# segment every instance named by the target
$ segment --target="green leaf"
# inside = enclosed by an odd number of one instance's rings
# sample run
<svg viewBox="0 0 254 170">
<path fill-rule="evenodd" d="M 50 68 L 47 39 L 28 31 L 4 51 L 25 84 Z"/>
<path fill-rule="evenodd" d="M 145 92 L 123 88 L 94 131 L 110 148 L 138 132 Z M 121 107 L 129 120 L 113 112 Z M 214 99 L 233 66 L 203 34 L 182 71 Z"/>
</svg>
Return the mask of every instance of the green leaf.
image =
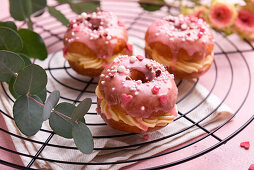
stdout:
<svg viewBox="0 0 254 170">
<path fill-rule="evenodd" d="M 36 12 L 45 8 L 47 3 L 46 0 L 13 0 L 9 0 L 10 12 L 11 16 L 16 20 L 21 21 L 25 20 L 25 19 L 30 17 L 30 15 Z M 44 12 L 42 10 L 42 12 L 40 14 Z M 38 16 L 37 14 L 36 16 Z"/>
<path fill-rule="evenodd" d="M 24 62 L 21 57 L 16 54 L 12 52 L 1 50 L 0 51 L 0 81 L 4 81 L 7 82 L 12 78 L 10 77 L 16 76 L 16 73 L 20 71 L 24 66 Z"/>
<path fill-rule="evenodd" d="M 59 4 L 68 3 L 70 1 L 68 0 L 56 0 Z"/>
<path fill-rule="evenodd" d="M 43 119 L 44 121 L 48 119 L 50 116 L 52 110 L 56 105 L 58 102 L 60 98 L 60 92 L 57 90 L 56 90 L 52 92 L 47 99 L 44 106 L 43 113 Z"/>
<path fill-rule="evenodd" d="M 31 64 L 32 64 L 32 63 L 28 57 L 24 54 L 20 53 L 17 54 L 24 60 L 25 66 L 27 66 Z"/>
<path fill-rule="evenodd" d="M 155 11 L 160 10 L 160 9 L 163 5 L 152 4 L 144 3 L 139 3 L 139 4 L 143 9 L 151 12 Z M 153 1 L 164 2 L 164 0 L 163 0 L 155 0 Z"/>
<path fill-rule="evenodd" d="M 82 152 L 86 154 L 90 154 L 93 150 L 94 146 L 93 138 L 91 133 L 89 129 L 84 123 L 80 122 L 77 123 L 79 124 L 76 124 L 73 126 L 72 133 L 73 138 L 76 145 L 78 149 Z"/>
<path fill-rule="evenodd" d="M 48 54 L 47 51 L 46 47 L 43 40 L 40 35 L 30 30 L 26 29 L 20 29 L 18 32 L 18 33 L 21 37 L 23 41 L 24 47 L 22 52 L 28 56 L 28 57 L 32 58 L 36 58 L 42 60 L 46 59 Z"/>
<path fill-rule="evenodd" d="M 1 25 L 0 30 L 0 50 L 6 50 L 15 52 L 20 51 L 22 50 L 23 46 L 21 37 L 19 36 L 17 32 L 14 31 L 14 30 L 7 27 L 2 27 Z"/>
<path fill-rule="evenodd" d="M 19 97 L 21 96 L 15 92 L 14 87 L 14 83 L 16 79 L 16 77 L 14 76 L 12 76 L 8 84 L 10 93 L 11 93 L 14 98 L 17 99 Z"/>
<path fill-rule="evenodd" d="M 76 108 L 73 112 L 71 116 L 74 122 L 75 121 L 80 120 L 80 119 L 84 117 L 84 116 L 88 111 L 90 108 L 92 103 L 92 99 L 91 98 L 87 98 L 83 100 Z"/>
<path fill-rule="evenodd" d="M 69 118 L 66 118 L 57 114 L 54 112 L 52 112 L 50 116 L 49 121 L 50 126 L 55 133 L 63 137 L 68 138 L 72 138 L 72 124 L 69 122 L 72 120 L 68 121 L 67 119 Z M 75 108 L 76 108 L 75 105 L 68 103 L 64 102 L 59 104 L 54 108 L 54 110 L 63 114 L 69 117 L 70 117 Z"/>
<path fill-rule="evenodd" d="M 71 3 L 70 6 L 73 11 L 78 14 L 81 14 L 83 12 L 96 12 L 98 7 L 100 7 L 100 2 L 81 2 L 79 3 Z"/>
<path fill-rule="evenodd" d="M 43 103 L 45 102 L 47 95 L 47 91 L 45 87 L 41 92 L 36 95 L 41 99 Z"/>
<path fill-rule="evenodd" d="M 64 25 L 67 26 L 69 24 L 69 20 L 58 10 L 54 7 L 52 6 L 48 6 L 48 11 L 50 14 L 50 15 L 54 17 Z"/>
<path fill-rule="evenodd" d="M 18 75 L 14 84 L 14 90 L 20 95 L 24 95 L 28 94 L 35 95 L 39 93 L 46 87 L 47 81 L 47 76 L 45 70 L 38 65 L 34 64 L 31 64 L 23 69 Z"/>
<path fill-rule="evenodd" d="M 28 136 L 32 136 L 36 134 L 40 129 L 42 125 L 42 111 L 43 107 L 39 104 L 37 102 L 41 103 L 41 101 L 38 97 L 34 96 L 33 97 L 29 96 L 21 96 L 16 100 L 14 104 L 13 109 L 14 120 L 17 126 L 22 133 Z"/>
<path fill-rule="evenodd" d="M 0 22 L 0 27 L 3 27 L 1 26 L 6 27 L 7 27 L 14 30 L 15 31 L 17 31 L 17 27 L 15 23 L 10 21 L 6 21 L 8 22 Z"/>
</svg>

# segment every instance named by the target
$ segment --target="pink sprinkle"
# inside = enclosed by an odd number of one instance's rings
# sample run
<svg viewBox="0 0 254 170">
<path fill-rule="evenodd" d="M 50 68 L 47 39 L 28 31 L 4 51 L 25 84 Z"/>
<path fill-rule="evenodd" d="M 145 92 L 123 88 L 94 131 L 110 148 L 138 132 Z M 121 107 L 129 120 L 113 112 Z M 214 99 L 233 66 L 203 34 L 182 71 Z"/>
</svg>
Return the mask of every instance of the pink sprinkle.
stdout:
<svg viewBox="0 0 254 170">
<path fill-rule="evenodd" d="M 159 97 L 162 104 L 166 104 L 167 102 L 168 96 L 166 95 L 162 95 Z"/>
<path fill-rule="evenodd" d="M 159 92 L 160 88 L 158 86 L 154 86 L 152 89 L 152 93 L 155 94 L 157 94 Z"/>
<path fill-rule="evenodd" d="M 254 164 L 251 164 L 248 170 L 254 170 Z"/>
<path fill-rule="evenodd" d="M 76 22 L 75 18 L 73 21 L 72 19 L 70 23 L 72 24 L 72 25 L 76 23 Z"/>
<path fill-rule="evenodd" d="M 198 36 L 199 39 L 202 38 L 203 34 L 204 33 L 200 32 L 199 31 Z"/>
<path fill-rule="evenodd" d="M 149 134 L 144 134 L 142 138 L 143 140 L 148 141 L 150 138 Z"/>
<path fill-rule="evenodd" d="M 74 30 L 71 31 L 75 32 L 79 32 L 80 31 L 80 27 L 78 26 L 72 29 Z"/>
<path fill-rule="evenodd" d="M 240 146 L 246 149 L 247 151 L 249 149 L 250 145 L 249 141 L 245 141 L 247 142 L 242 142 L 241 141 Z"/>
<path fill-rule="evenodd" d="M 200 32 L 205 32 L 205 29 L 202 27 L 200 27 Z"/>
<path fill-rule="evenodd" d="M 106 59 L 108 57 L 104 55 L 102 56 L 101 57 L 101 58 Z"/>
<path fill-rule="evenodd" d="M 67 48 L 65 46 L 63 49 L 63 55 L 66 55 L 67 53 Z"/>
<path fill-rule="evenodd" d="M 123 93 L 121 97 L 123 104 L 126 105 L 132 100 L 133 96 L 132 95 L 128 95 L 124 93 Z"/>
<path fill-rule="evenodd" d="M 141 61 L 145 58 L 143 56 L 139 55 L 137 55 L 136 58 L 140 61 Z"/>
</svg>

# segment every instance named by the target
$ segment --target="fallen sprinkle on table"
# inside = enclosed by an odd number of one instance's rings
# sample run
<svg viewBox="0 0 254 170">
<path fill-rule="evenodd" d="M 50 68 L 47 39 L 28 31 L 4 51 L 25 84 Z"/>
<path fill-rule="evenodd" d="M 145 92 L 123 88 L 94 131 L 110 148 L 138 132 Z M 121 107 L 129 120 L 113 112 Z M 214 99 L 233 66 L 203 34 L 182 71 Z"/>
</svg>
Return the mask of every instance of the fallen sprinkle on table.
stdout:
<svg viewBox="0 0 254 170">
<path fill-rule="evenodd" d="M 249 141 L 245 141 L 247 142 L 242 142 L 241 141 L 240 146 L 246 149 L 247 151 L 249 149 L 250 145 Z M 254 169 L 253 168 L 253 170 L 254 170 Z"/>
</svg>

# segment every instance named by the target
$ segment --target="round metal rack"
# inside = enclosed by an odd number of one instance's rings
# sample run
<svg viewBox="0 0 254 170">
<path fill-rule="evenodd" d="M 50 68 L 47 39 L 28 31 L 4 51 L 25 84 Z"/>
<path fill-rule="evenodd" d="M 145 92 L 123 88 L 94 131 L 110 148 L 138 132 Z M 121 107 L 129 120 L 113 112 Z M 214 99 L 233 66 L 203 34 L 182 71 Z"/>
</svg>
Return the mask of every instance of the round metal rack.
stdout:
<svg viewBox="0 0 254 170">
<path fill-rule="evenodd" d="M 179 116 L 175 120 L 185 119 L 189 121 L 191 125 L 173 134 L 158 138 L 129 145 L 114 147 L 100 148 L 95 146 L 95 150 L 112 150 L 119 149 L 123 150 L 129 148 L 150 144 L 173 137 L 193 127 L 199 127 L 205 134 L 198 138 L 167 151 L 150 156 L 137 159 L 132 159 L 124 161 L 112 162 L 79 162 L 45 158 L 39 157 L 46 147 L 52 147 L 64 149 L 65 151 L 76 149 L 75 147 L 60 145 L 49 143 L 55 134 L 51 131 L 44 129 L 39 130 L 48 133 L 48 138 L 44 141 L 38 141 L 12 133 L 0 126 L 0 134 L 7 134 L 20 139 L 41 145 L 41 147 L 35 155 L 30 155 L 25 153 L 21 153 L 15 150 L 1 146 L 0 149 L 22 157 L 27 157 L 31 158 L 30 163 L 24 166 L 1 160 L 0 163 L 15 168 L 26 168 L 30 169 L 36 160 L 40 160 L 48 162 L 54 162 L 63 164 L 82 165 L 100 165 L 133 163 L 167 155 L 187 148 L 204 140 L 209 137 L 214 138 L 217 142 L 194 154 L 162 165 L 155 165 L 150 169 L 159 168 L 164 168 L 174 166 L 196 158 L 205 154 L 217 148 L 234 137 L 253 121 L 254 116 L 250 117 L 239 127 L 229 134 L 222 136 L 215 133 L 221 130 L 226 124 L 238 114 L 240 110 L 244 107 L 250 93 L 251 81 L 251 71 L 244 54 L 248 52 L 254 51 L 253 45 L 249 41 L 244 41 L 245 47 L 240 49 L 230 37 L 223 36 L 223 33 L 217 32 L 216 35 L 220 39 L 214 43 L 216 47 L 215 54 L 215 60 L 209 72 L 213 75 L 210 79 L 209 93 L 205 96 L 203 100 L 189 108 L 187 112 L 183 113 L 179 112 Z M 52 54 L 45 69 L 47 71 L 49 78 L 56 82 L 60 85 L 77 92 L 76 99 L 69 98 L 63 95 L 61 97 L 62 99 L 75 104 L 79 103 L 83 94 L 94 94 L 94 91 L 89 90 L 89 86 L 97 84 L 96 79 L 86 77 L 84 78 L 77 76 L 70 71 L 71 69 L 66 61 L 61 67 L 54 67 L 53 60 L 56 52 L 61 50 L 63 46 L 62 41 L 65 30 L 63 26 L 46 13 L 43 15 L 34 19 L 34 23 L 35 31 L 39 33 L 44 39 L 47 45 L 48 49 Z M 102 9 L 114 12 L 117 15 L 125 22 L 128 27 L 129 35 L 137 39 L 142 40 L 147 27 L 155 20 L 167 15 L 171 12 L 176 12 L 175 7 L 162 7 L 159 11 L 153 12 L 148 12 L 142 9 L 137 2 L 112 2 L 108 1 L 102 3 Z M 233 108 L 233 115 L 226 121 L 218 127 L 210 131 L 201 125 L 201 122 L 208 118 L 223 104 L 230 100 L 235 91 L 234 86 L 238 79 L 241 79 L 235 71 L 235 63 L 236 57 L 244 71 L 244 76 L 246 76 L 248 81 L 244 83 L 244 90 L 239 98 L 238 105 Z M 210 97 L 212 93 L 216 92 L 216 89 L 220 88 L 221 84 L 225 85 L 225 92 L 219 96 L 221 101 L 213 111 L 206 114 L 206 116 L 197 121 L 192 120 L 187 115 L 196 109 Z M 83 88 L 73 87 L 59 80 L 54 74 L 55 71 L 62 72 L 68 75 L 70 79 L 77 81 L 81 84 Z M 188 92 L 178 99 L 177 103 L 180 103 L 193 93 L 193 91 L 206 75 L 199 79 L 195 79 L 193 85 Z M 64 4 L 56 7 L 63 12 L 69 19 L 75 18 L 76 14 L 72 12 L 68 5 Z M 118 138 L 137 135 L 137 134 L 119 132 L 118 134 L 110 136 L 94 136 L 94 139 L 109 138 Z M 220 74 L 220 70 L 226 68 L 228 70 L 227 83 L 221 83 L 223 78 Z M 105 126 L 105 123 L 88 122 L 87 126 Z M 0 108 L 1 115 L 10 119 L 14 119 L 6 113 Z M 1 87 L 13 102 L 13 97 L 8 95 L 6 87 L 1 83 Z M 141 49 L 144 47 L 139 43 L 133 42 L 135 47 Z M 185 80 L 181 80 L 176 84 L 179 88 Z M 225 49 L 224 43 L 229 45 L 231 49 Z M 95 112 L 91 112 L 87 114 L 97 116 Z M 9 20 L 12 18 L 9 17 L 2 20 Z"/>
</svg>

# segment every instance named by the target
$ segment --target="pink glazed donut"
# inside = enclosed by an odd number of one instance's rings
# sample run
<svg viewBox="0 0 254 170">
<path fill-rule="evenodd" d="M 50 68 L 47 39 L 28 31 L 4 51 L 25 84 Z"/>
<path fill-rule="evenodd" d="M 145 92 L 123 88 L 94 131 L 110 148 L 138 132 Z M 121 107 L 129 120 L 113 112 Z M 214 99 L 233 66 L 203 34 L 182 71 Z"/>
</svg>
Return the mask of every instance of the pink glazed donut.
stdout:
<svg viewBox="0 0 254 170">
<path fill-rule="evenodd" d="M 200 76 L 206 72 L 210 67 L 213 62 L 213 50 L 214 44 L 213 40 L 213 35 L 211 30 L 205 21 L 192 16 L 183 16 L 181 15 L 176 17 L 172 16 L 165 17 L 164 19 L 158 20 L 151 24 L 151 25 L 147 30 L 145 37 L 146 45 L 145 47 L 146 57 L 151 58 L 160 63 L 168 66 L 168 71 L 173 74 L 178 78 L 196 78 Z"/>
<path fill-rule="evenodd" d="M 164 66 L 152 60 L 145 58 L 139 55 L 137 56 L 120 56 L 117 58 L 102 72 L 96 92 L 98 101 L 98 106 L 97 111 L 109 126 L 116 129 L 129 132 L 138 133 L 153 131 L 161 128 L 172 122 L 177 115 L 176 104 L 178 92 L 173 75 L 168 73 Z"/>
<path fill-rule="evenodd" d="M 128 39 L 127 30 L 123 23 L 114 15 L 110 12 L 102 11 L 98 10 L 98 12 L 90 13 L 82 13 L 78 18 L 71 21 L 68 27 L 68 29 L 64 36 L 64 48 L 63 50 L 64 56 L 68 61 L 71 67 L 78 73 L 92 77 L 99 76 L 105 66 L 113 61 L 113 59 L 119 55 L 132 55 L 132 45 L 127 43 Z"/>
</svg>

